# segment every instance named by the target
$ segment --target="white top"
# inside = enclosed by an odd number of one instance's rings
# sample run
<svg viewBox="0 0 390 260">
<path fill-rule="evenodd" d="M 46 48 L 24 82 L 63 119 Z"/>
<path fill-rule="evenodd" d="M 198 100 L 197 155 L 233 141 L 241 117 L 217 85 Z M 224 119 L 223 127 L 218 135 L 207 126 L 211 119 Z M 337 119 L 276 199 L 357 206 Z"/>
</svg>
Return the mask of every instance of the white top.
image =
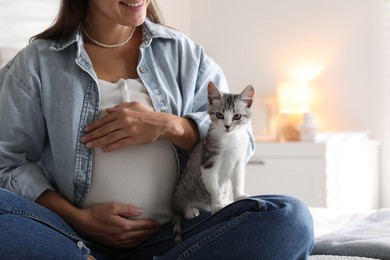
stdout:
<svg viewBox="0 0 390 260">
<path fill-rule="evenodd" d="M 177 180 L 177 176 L 179 168 L 176 154 L 172 145 L 168 140 L 159 140 L 152 144 L 133 146 L 112 152 L 104 153 L 99 149 L 95 149 L 92 176 L 91 187 L 85 201 L 85 207 L 108 202 L 114 202 L 130 204 L 143 208 L 144 212 L 139 218 L 154 219 L 162 224 L 168 222 L 172 218 L 171 203 L 172 194 Z M 99 80 L 100 104 L 100 117 L 106 114 L 106 108 L 112 107 L 121 103 L 126 102 L 136 101 L 149 107 L 153 107 L 150 97 L 145 87 L 139 79 L 121 79 L 115 83 Z"/>
</svg>

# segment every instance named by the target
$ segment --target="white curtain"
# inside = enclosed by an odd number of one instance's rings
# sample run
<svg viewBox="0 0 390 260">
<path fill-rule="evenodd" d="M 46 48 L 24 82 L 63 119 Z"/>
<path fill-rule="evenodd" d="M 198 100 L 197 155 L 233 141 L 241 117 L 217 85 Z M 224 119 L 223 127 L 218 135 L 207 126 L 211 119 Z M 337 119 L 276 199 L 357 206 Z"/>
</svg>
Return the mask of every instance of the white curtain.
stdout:
<svg viewBox="0 0 390 260">
<path fill-rule="evenodd" d="M 0 48 L 9 48 L 20 49 L 26 46 L 30 37 L 42 31 L 48 27 L 56 16 L 59 6 L 60 0 L 0 0 Z"/>
</svg>

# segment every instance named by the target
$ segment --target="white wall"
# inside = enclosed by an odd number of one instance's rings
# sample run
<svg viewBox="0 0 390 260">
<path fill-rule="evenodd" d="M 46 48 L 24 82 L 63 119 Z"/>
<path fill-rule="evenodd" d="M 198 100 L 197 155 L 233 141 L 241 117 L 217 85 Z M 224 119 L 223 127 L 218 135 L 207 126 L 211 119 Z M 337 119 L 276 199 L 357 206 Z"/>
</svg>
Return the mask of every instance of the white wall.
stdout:
<svg viewBox="0 0 390 260">
<path fill-rule="evenodd" d="M 384 109 L 383 103 L 377 101 L 383 98 L 384 91 L 383 72 L 381 71 L 384 54 L 381 44 L 384 36 L 383 1 L 379 0 L 272 0 L 250 0 L 237 6 L 237 1 L 229 0 L 199 0 L 192 6 L 192 35 L 194 39 L 203 44 L 210 54 L 220 63 L 228 77 L 232 90 L 238 90 L 248 83 L 253 83 L 258 94 L 275 94 L 275 86 L 279 80 L 293 78 L 294 70 L 307 66 L 320 70 L 313 81 L 315 98 L 314 111 L 321 123 L 322 130 L 369 130 L 374 138 L 381 137 L 382 126 L 377 122 L 383 118 Z"/>
<path fill-rule="evenodd" d="M 186 33 L 186 34 L 190 35 L 192 22 L 191 16 L 192 17 L 191 5 L 192 1 L 188 0 L 156 0 L 161 11 L 163 16 L 164 23 L 173 27 L 176 29 Z"/>
<path fill-rule="evenodd" d="M 5 48 L 11 48 L 20 49 L 27 45 L 30 37 L 41 32 L 51 24 L 58 11 L 60 0 L 15 0 L 11 1 L 5 0 L 0 0 L 0 47 Z"/>
<path fill-rule="evenodd" d="M 168 24 L 178 27 L 181 22 L 185 24 L 184 31 L 196 41 L 202 44 L 210 56 L 214 58 L 224 69 L 232 91 L 238 91 L 244 86 L 250 83 L 254 85 L 257 95 L 274 95 L 277 82 L 281 80 L 297 78 L 302 68 L 308 68 L 315 72 L 312 80 L 314 96 L 313 111 L 319 121 L 323 131 L 368 131 L 371 138 L 380 140 L 384 144 L 385 134 L 385 103 L 386 99 L 385 68 L 385 0 L 252 0 L 244 1 L 222 0 L 169 0 L 164 7 L 165 11 L 170 10 L 175 19 L 180 5 L 186 5 L 186 13 L 190 2 L 191 15 L 184 15 Z M 390 173 L 382 176 L 382 188 L 383 205 L 390 206 Z M 188 20 L 192 26 L 188 30 Z"/>
</svg>

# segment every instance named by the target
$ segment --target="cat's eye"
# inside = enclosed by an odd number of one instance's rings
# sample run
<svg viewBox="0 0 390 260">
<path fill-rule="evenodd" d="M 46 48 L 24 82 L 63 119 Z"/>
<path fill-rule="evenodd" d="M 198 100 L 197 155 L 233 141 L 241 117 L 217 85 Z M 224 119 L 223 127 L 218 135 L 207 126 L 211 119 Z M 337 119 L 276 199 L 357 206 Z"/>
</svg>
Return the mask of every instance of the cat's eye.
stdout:
<svg viewBox="0 0 390 260">
<path fill-rule="evenodd" d="M 218 112 L 215 114 L 218 119 L 224 119 L 224 115 L 222 113 Z"/>
<path fill-rule="evenodd" d="M 233 120 L 240 120 L 241 119 L 241 115 L 240 114 L 236 114 L 233 116 Z"/>
</svg>

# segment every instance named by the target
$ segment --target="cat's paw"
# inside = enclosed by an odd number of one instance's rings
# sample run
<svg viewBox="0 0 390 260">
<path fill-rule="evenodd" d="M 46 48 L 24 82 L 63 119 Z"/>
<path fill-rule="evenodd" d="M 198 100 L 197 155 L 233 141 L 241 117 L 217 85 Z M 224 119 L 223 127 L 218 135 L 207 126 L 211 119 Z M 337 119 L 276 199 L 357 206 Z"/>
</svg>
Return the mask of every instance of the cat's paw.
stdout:
<svg viewBox="0 0 390 260">
<path fill-rule="evenodd" d="M 219 211 L 223 208 L 224 208 L 224 205 L 220 204 L 213 206 L 211 210 L 212 215 L 213 214 Z"/>
<path fill-rule="evenodd" d="M 234 201 L 238 201 L 249 197 L 249 195 L 247 194 L 242 194 L 238 196 L 234 199 Z"/>
<path fill-rule="evenodd" d="M 198 209 L 196 208 L 191 208 L 187 210 L 185 214 L 185 218 L 188 219 L 192 219 L 198 216 L 199 216 L 200 213 Z"/>
</svg>

